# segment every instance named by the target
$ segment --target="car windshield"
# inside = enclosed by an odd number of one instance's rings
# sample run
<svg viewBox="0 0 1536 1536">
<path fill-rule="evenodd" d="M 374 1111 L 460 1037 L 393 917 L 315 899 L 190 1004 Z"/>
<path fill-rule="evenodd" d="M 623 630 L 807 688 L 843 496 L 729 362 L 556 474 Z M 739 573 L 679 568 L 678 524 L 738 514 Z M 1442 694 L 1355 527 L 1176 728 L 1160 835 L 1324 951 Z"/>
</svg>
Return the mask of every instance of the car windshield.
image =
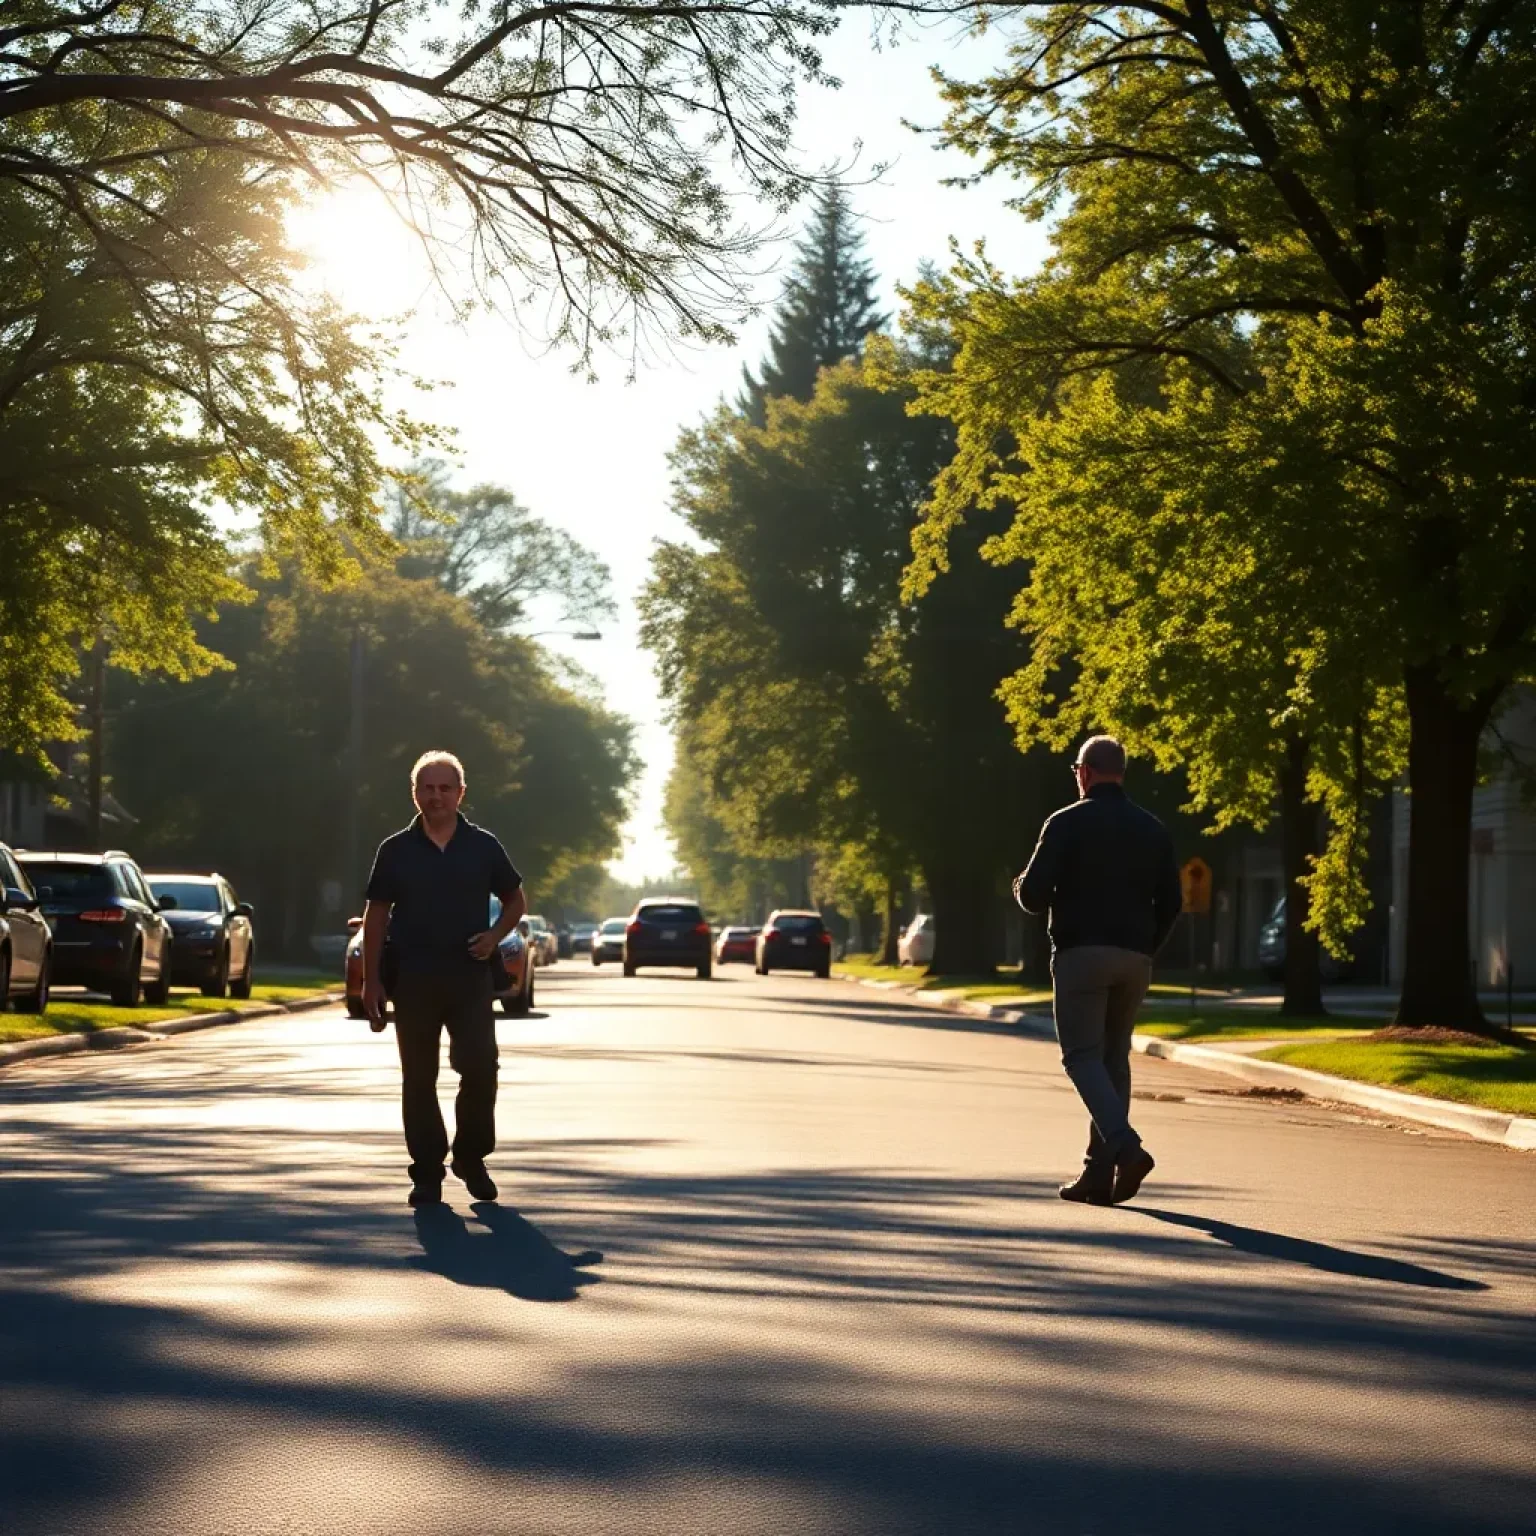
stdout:
<svg viewBox="0 0 1536 1536">
<path fill-rule="evenodd" d="M 529 915 L 526 920 L 534 931 L 543 931 L 547 930 L 547 924 L 544 918 L 538 915 Z"/>
<path fill-rule="evenodd" d="M 780 932 L 797 933 L 812 933 L 821 931 L 823 924 L 818 916 L 795 914 L 786 914 L 777 917 L 773 924 Z"/>
<path fill-rule="evenodd" d="M 601 932 L 605 934 L 623 934 L 628 923 L 622 918 L 606 920 L 602 925 Z"/>
<path fill-rule="evenodd" d="M 109 872 L 101 865 L 33 864 L 22 861 L 41 899 L 100 901 L 111 901 L 118 894 Z"/>
<path fill-rule="evenodd" d="M 216 887 L 209 883 L 156 878 L 148 878 L 148 883 L 152 892 L 157 898 L 172 897 L 176 902 L 178 910 L 213 913 L 221 909 Z"/>
<path fill-rule="evenodd" d="M 637 914 L 640 919 L 649 923 L 670 924 L 694 924 L 703 921 L 700 907 L 681 904 L 666 904 L 641 908 Z"/>
</svg>

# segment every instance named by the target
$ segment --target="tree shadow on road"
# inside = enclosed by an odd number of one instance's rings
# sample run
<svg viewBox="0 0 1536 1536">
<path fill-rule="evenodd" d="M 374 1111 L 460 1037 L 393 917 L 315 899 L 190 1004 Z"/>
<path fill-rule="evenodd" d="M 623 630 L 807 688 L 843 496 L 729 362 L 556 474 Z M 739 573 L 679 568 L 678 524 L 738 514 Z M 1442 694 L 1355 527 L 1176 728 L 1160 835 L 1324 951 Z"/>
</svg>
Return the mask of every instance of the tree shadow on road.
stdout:
<svg viewBox="0 0 1536 1536">
<path fill-rule="evenodd" d="M 461 1216 L 446 1204 L 419 1208 L 415 1213 L 415 1230 L 422 1253 L 410 1261 L 415 1267 L 441 1275 L 460 1285 L 500 1289 L 511 1296 L 530 1301 L 564 1301 L 576 1298 L 579 1288 L 601 1278 L 587 1271 L 604 1257 L 595 1249 L 568 1255 L 552 1243 L 539 1228 L 513 1210 L 489 1201 L 471 1206 L 486 1232 L 474 1234 Z"/>
<path fill-rule="evenodd" d="M 1327 1273 L 1433 1289 L 1460 1291 L 1487 1291 L 1488 1284 L 1393 1258 L 1339 1248 L 1332 1245 L 1204 1217 L 1139 1205 L 1127 1207 L 1136 1214 L 1178 1227 L 1199 1231 L 1241 1252 L 1305 1266 Z"/>
</svg>

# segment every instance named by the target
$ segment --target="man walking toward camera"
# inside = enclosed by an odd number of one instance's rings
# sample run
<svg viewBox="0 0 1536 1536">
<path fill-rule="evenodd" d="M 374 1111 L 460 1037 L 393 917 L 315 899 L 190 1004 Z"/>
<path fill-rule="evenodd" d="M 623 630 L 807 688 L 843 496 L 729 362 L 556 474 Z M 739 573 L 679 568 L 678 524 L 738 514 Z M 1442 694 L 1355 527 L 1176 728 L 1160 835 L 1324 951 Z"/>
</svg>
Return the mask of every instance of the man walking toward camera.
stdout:
<svg viewBox="0 0 1536 1536">
<path fill-rule="evenodd" d="M 1172 930 L 1181 907 L 1180 882 L 1171 839 L 1161 822 L 1129 800 L 1123 787 L 1127 756 L 1118 740 L 1101 734 L 1084 743 L 1073 766 L 1080 799 L 1047 819 L 1027 868 L 1014 882 L 1015 898 L 1027 913 L 1049 912 L 1055 1021 L 1065 1069 L 1092 1119 L 1082 1174 L 1059 1190 L 1062 1199 L 1104 1205 L 1131 1199 L 1155 1164 L 1128 1119 L 1131 1100 L 1130 1050 L 1135 1017 L 1150 983 L 1152 959 Z"/>
<path fill-rule="evenodd" d="M 450 1063 L 459 1076 L 451 1167 L 475 1199 L 492 1202 L 498 1193 L 484 1162 L 494 1147 L 498 1061 L 490 965 L 500 942 L 527 910 L 521 879 L 497 838 L 461 815 L 465 784 L 462 764 L 452 753 L 431 750 L 420 757 L 412 769 L 412 791 L 418 814 L 409 826 L 380 844 L 367 886 L 364 919 L 364 1005 L 374 1030 L 385 1028 L 385 949 L 388 941 L 397 1040 L 402 1070 L 402 1108 L 412 1184 L 411 1206 L 438 1204 L 449 1145 L 436 1091 L 442 1028 L 448 1029 Z M 502 909 L 494 926 L 488 926 L 490 896 L 499 897 Z"/>
</svg>

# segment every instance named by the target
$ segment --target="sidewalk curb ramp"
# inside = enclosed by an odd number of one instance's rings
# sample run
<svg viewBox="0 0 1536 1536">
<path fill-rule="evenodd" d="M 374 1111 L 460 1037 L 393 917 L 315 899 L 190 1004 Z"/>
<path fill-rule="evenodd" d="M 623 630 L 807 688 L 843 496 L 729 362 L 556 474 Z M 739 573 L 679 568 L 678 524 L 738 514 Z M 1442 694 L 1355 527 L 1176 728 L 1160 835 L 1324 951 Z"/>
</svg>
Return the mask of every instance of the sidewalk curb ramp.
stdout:
<svg viewBox="0 0 1536 1536">
<path fill-rule="evenodd" d="M 1401 1120 L 1431 1125 L 1515 1150 L 1536 1151 L 1536 1118 L 1524 1117 L 1356 1081 L 1212 1047 L 1171 1041 L 1137 1032 L 1131 1037 L 1135 1052 L 1233 1076 L 1258 1085 L 1296 1090 L 1310 1098 L 1374 1110 Z M 949 993 L 927 991 L 900 983 L 844 977 L 881 990 L 901 992 L 935 1008 L 1014 1025 L 1032 1038 L 1055 1040 L 1050 1014 L 986 1004 Z"/>
<path fill-rule="evenodd" d="M 68 1033 L 0 1044 L 0 1068 L 19 1061 L 154 1043 L 172 1036 L 218 1026 L 313 1009 L 341 1001 L 341 992 L 334 992 L 282 1002 L 264 1004 L 248 1009 L 228 1009 L 201 1014 L 185 1015 L 133 1026 L 115 1026 L 92 1032 Z"/>
</svg>

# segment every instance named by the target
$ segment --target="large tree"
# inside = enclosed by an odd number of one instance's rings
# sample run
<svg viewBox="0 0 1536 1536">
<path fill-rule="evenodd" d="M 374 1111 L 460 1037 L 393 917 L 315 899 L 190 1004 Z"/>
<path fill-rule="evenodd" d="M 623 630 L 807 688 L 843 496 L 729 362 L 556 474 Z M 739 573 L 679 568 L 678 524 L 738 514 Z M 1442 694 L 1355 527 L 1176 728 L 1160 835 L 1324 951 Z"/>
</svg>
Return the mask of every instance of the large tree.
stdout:
<svg viewBox="0 0 1536 1536">
<path fill-rule="evenodd" d="M 1310 568 L 1325 591 L 1341 556 L 1351 572 L 1343 632 L 1365 638 L 1358 668 L 1377 685 L 1401 687 L 1410 723 L 1411 845 L 1402 1023 L 1482 1026 L 1467 955 L 1469 816 L 1480 737 L 1501 697 L 1536 661 L 1536 566 L 1531 558 L 1532 333 L 1536 295 L 1536 12 L 1501 0 L 1424 7 L 1391 0 L 1133 0 L 1115 8 L 1076 3 L 1019 5 L 1001 24 L 1019 30 L 1007 64 L 978 84 L 951 84 L 950 138 L 1028 184 L 1024 212 L 1053 220 L 1054 257 L 1036 278 L 1014 285 L 973 268 L 956 279 L 972 293 L 971 401 L 957 417 L 965 473 L 1008 460 L 1012 441 L 997 424 L 1050 409 L 1065 379 L 1154 365 L 1171 387 L 1193 377 L 1228 395 L 1270 491 L 1299 516 L 1273 531 L 1291 577 Z"/>
</svg>

